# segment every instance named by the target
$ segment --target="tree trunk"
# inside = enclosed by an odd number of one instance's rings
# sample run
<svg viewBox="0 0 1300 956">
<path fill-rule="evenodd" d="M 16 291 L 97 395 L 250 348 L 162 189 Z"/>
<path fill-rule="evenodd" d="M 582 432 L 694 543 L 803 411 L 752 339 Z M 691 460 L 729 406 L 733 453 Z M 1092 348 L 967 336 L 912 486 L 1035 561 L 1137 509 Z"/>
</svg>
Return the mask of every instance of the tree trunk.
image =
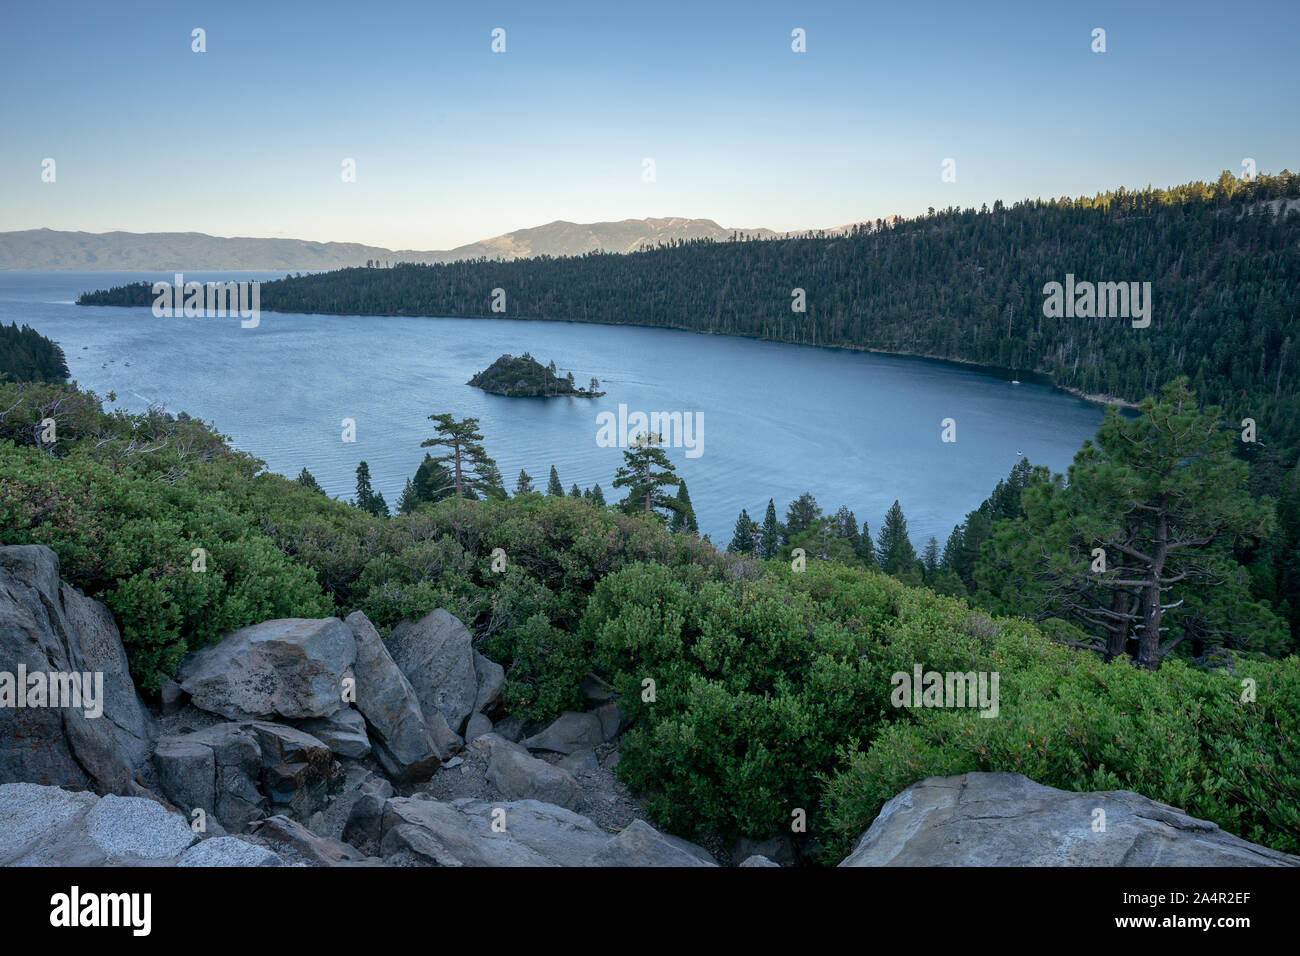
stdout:
<svg viewBox="0 0 1300 956">
<path fill-rule="evenodd" d="M 460 445 L 457 443 L 453 445 L 455 465 L 456 485 L 456 494 L 458 499 L 463 499 L 463 490 L 462 461 Z"/>
<path fill-rule="evenodd" d="M 1138 665 L 1154 671 L 1160 664 L 1160 627 L 1162 616 L 1161 580 L 1168 553 L 1168 525 L 1167 500 L 1163 495 L 1160 500 L 1155 525 L 1155 536 L 1152 557 L 1153 561 L 1148 574 L 1148 582 L 1143 591 L 1142 610 L 1142 629 L 1139 636 Z"/>
<path fill-rule="evenodd" d="M 1131 622 L 1125 617 L 1113 617 L 1107 629 L 1107 641 L 1103 658 L 1108 662 L 1125 653 L 1130 635 Z M 1127 614 L 1132 610 L 1129 592 L 1116 590 L 1112 594 L 1111 609 L 1116 615 Z"/>
</svg>

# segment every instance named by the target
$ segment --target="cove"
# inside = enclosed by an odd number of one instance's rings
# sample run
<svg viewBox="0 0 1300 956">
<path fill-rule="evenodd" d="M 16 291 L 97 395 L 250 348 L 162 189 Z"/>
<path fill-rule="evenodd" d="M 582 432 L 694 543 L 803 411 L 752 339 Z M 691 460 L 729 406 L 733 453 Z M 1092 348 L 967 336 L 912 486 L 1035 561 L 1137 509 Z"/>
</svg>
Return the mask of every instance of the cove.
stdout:
<svg viewBox="0 0 1300 956">
<path fill-rule="evenodd" d="M 270 470 L 293 477 L 305 466 L 331 496 L 352 497 L 358 461 L 367 460 L 375 487 L 392 503 L 424 456 L 419 444 L 433 432 L 427 415 L 440 412 L 476 418 L 509 489 L 522 467 L 541 487 L 554 464 L 565 487 L 600 484 L 608 501 L 619 497 L 611 486 L 623 452 L 598 443 L 599 414 L 617 417 L 619 404 L 647 413 L 668 410 L 707 418 L 708 441 L 701 456 L 689 458 L 684 447 L 665 450 L 688 485 L 702 532 L 725 545 L 741 507 L 759 521 L 770 496 L 781 514 L 796 496 L 810 490 L 826 512 L 847 504 L 875 535 L 890 504 L 899 499 L 918 552 L 932 534 L 942 543 L 953 526 L 984 499 L 1021 456 L 1061 472 L 1101 421 L 1103 408 L 1037 382 L 1012 385 L 1006 376 L 949 362 L 644 327 L 516 320 L 308 315 L 264 312 L 257 328 L 241 328 L 238 319 L 157 317 L 147 308 L 74 307 L 79 293 L 132 281 L 166 281 L 171 273 L 0 272 L 0 321 L 27 323 L 63 346 L 74 379 L 102 395 L 115 391 L 119 405 L 137 411 L 153 401 L 214 423 L 236 446 L 266 461 Z M 582 380 L 597 377 L 607 393 L 602 398 L 507 398 L 464 384 L 501 354 L 526 352 Z M 266 280 L 281 273 L 194 272 L 187 281 Z M 955 419 L 957 442 L 941 441 L 943 419 Z M 343 419 L 356 422 L 355 441 L 344 441 Z"/>
</svg>

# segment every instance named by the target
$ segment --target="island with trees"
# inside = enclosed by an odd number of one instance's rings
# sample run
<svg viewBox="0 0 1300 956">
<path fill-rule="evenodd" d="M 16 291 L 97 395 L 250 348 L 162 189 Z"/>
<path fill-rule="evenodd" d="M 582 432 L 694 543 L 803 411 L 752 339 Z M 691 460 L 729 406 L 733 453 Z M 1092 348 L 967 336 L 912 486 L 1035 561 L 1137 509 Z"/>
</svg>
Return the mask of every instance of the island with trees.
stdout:
<svg viewBox="0 0 1300 956">
<path fill-rule="evenodd" d="M 593 377 L 586 389 L 576 386 L 572 371 L 560 377 L 553 361 L 545 367 L 527 352 L 517 357 L 507 354 L 502 355 L 485 370 L 474 375 L 467 383 L 491 393 L 513 397 L 553 397 L 557 396 L 600 397 L 606 393 L 599 390 L 599 381 Z"/>
</svg>

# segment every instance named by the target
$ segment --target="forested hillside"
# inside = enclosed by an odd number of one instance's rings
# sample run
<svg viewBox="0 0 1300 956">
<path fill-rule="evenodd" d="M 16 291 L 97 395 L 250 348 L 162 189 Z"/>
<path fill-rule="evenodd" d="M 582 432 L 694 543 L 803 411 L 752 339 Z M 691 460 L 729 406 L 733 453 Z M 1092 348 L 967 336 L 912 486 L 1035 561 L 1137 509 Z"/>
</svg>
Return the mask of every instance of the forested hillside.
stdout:
<svg viewBox="0 0 1300 956">
<path fill-rule="evenodd" d="M 15 381 L 63 382 L 68 378 L 69 372 L 64 353 L 60 346 L 25 324 L 20 328 L 15 321 L 8 326 L 0 325 L 0 381 L 8 380 Z"/>
<path fill-rule="evenodd" d="M 1222 405 L 1231 417 L 1253 417 L 1265 444 L 1300 444 L 1300 356 L 1296 356 L 1300 307 L 1300 204 L 1274 200 L 1300 197 L 1300 177 L 1287 171 L 1245 182 L 1225 172 L 1216 183 L 1197 182 L 1168 189 L 1118 190 L 1084 198 L 994 204 L 992 208 L 940 211 L 915 219 L 865 224 L 849 235 L 758 241 L 676 243 L 640 253 L 344 270 L 265 283 L 261 300 L 265 310 L 313 313 L 516 317 L 659 326 L 926 355 L 1046 373 L 1061 387 L 1138 402 L 1183 373 L 1202 402 Z M 1068 276 L 1089 282 L 1151 282 L 1151 326 L 1137 329 L 1125 318 L 1045 318 L 1043 285 Z M 82 304 L 148 305 L 153 301 L 147 285 L 83 295 Z M 505 291 L 505 313 L 493 313 L 494 288 Z M 797 290 L 803 290 L 807 311 L 797 312 Z"/>
</svg>

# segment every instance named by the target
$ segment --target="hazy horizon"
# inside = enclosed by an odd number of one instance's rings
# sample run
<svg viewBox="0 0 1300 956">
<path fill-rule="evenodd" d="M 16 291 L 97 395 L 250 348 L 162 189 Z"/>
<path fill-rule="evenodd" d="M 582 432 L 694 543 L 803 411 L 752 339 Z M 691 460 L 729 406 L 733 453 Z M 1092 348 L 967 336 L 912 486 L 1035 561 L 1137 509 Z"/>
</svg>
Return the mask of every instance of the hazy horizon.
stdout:
<svg viewBox="0 0 1300 956">
<path fill-rule="evenodd" d="M 922 8 L 869 10 L 847 4 L 658 5 L 652 10 L 540 9 L 509 3 L 487 13 L 398 4 L 377 14 L 330 2 L 313 15 L 243 2 L 180 10 L 153 1 L 94 7 L 56 2 L 10 10 L 0 43 L 7 74 L 0 105 L 8 136 L 0 157 L 0 230 L 181 232 L 441 250 L 560 220 L 581 223 L 672 217 L 711 219 L 725 227 L 799 231 L 948 207 L 1166 185 L 1210 177 L 1252 159 L 1262 173 L 1296 165 L 1300 128 L 1269 92 L 1290 89 L 1292 50 L 1300 9 L 1280 2 L 1255 7 L 1248 29 L 1222 30 L 1219 6 L 1190 2 L 1177 16 L 1117 3 L 1097 3 L 1085 14 L 1014 2 L 992 12 L 947 2 Z M 505 53 L 491 52 L 495 28 L 505 29 Z M 1096 28 L 1106 30 L 1106 52 L 1092 52 Z M 806 52 L 792 51 L 794 29 L 805 30 Z M 41 181 L 45 159 L 55 160 L 55 182 Z M 195 28 L 204 29 L 205 53 L 193 52 Z M 341 179 L 347 159 L 355 160 L 355 182 Z M 954 160 L 952 182 L 941 179 L 946 159 Z M 654 182 L 643 179 L 646 159 L 654 160 Z"/>
</svg>

